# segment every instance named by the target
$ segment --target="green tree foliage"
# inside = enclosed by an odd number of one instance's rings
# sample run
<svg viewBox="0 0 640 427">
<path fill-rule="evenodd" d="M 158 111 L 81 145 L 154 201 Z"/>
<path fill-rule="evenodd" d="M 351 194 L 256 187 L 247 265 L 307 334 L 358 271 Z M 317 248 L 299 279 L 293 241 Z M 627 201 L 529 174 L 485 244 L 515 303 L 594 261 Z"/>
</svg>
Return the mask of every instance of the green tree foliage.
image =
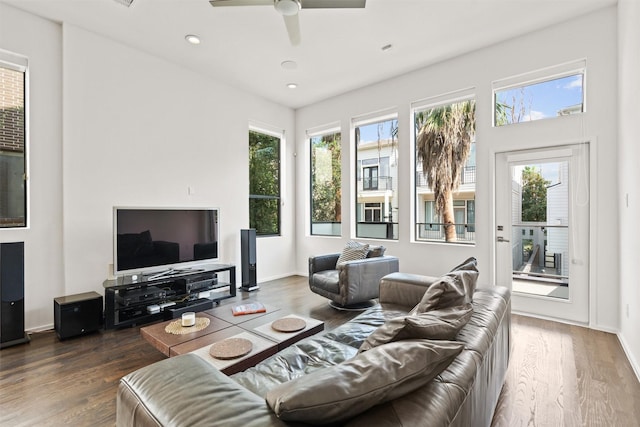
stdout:
<svg viewBox="0 0 640 427">
<path fill-rule="evenodd" d="M 311 139 L 311 179 L 312 207 L 311 218 L 313 223 L 324 222 L 341 222 L 341 133 L 335 133 Z"/>
<path fill-rule="evenodd" d="M 551 182 L 544 179 L 540 171 L 533 166 L 525 166 L 522 172 L 522 222 L 546 222 L 547 194 L 547 187 Z"/>
<path fill-rule="evenodd" d="M 463 169 L 468 157 L 475 132 L 475 101 L 471 100 L 447 105 L 429 110 L 426 114 L 417 118 L 421 123 L 416 142 L 416 155 L 422 166 L 428 185 L 434 193 L 435 207 L 437 213 L 443 221 L 445 230 L 445 241 L 450 242 L 456 240 L 456 235 L 453 202 L 453 193 L 459 186 Z"/>
<path fill-rule="evenodd" d="M 249 168 L 250 196 L 249 205 L 250 227 L 256 229 L 256 234 L 263 235 L 269 235 L 280 234 L 280 138 L 249 130 Z"/>
</svg>

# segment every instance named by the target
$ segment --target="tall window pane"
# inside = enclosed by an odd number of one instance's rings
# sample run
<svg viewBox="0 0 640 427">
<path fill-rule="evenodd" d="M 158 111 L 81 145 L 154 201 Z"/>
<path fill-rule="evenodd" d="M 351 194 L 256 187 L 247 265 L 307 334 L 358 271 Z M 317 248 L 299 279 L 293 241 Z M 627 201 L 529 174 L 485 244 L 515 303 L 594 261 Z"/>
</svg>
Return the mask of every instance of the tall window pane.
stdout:
<svg viewBox="0 0 640 427">
<path fill-rule="evenodd" d="M 398 173 L 397 166 L 398 152 L 397 129 L 397 118 L 393 117 L 375 121 L 369 121 L 363 124 L 355 123 L 357 183 L 356 194 L 356 237 L 365 238 L 398 239 Z"/>
<path fill-rule="evenodd" d="M 337 132 L 310 137 L 311 159 L 311 235 L 341 236 L 341 132 Z"/>
<path fill-rule="evenodd" d="M 249 130 L 249 157 L 250 189 L 249 193 L 250 227 L 255 228 L 257 235 L 280 235 L 280 150 L 281 138 L 256 131 Z"/>
<path fill-rule="evenodd" d="M 417 109 L 414 112 L 416 162 L 415 167 L 415 232 L 416 240 L 467 243 L 475 243 L 475 188 L 476 176 L 475 147 L 475 100 L 466 100 L 458 102 Z"/>
<path fill-rule="evenodd" d="M 25 72 L 0 64 L 0 228 L 26 227 L 26 225 L 25 138 Z"/>
</svg>

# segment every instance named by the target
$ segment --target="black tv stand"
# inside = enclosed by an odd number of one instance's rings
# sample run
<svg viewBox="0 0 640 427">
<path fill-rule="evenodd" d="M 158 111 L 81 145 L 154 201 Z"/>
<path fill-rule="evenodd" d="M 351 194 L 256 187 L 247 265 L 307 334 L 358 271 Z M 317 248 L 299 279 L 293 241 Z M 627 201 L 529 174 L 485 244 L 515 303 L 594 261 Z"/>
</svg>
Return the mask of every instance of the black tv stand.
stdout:
<svg viewBox="0 0 640 427">
<path fill-rule="evenodd" d="M 105 291 L 105 329 L 119 328 L 152 322 L 157 320 L 170 319 L 178 316 L 184 311 L 201 311 L 211 308 L 221 300 L 236 296 L 236 287 L 235 266 L 226 264 L 209 265 L 205 268 L 183 269 L 171 269 L 164 272 L 150 275 L 134 275 L 120 276 L 113 280 L 106 280 L 103 284 Z M 228 281 L 218 281 L 218 272 L 228 276 Z"/>
</svg>

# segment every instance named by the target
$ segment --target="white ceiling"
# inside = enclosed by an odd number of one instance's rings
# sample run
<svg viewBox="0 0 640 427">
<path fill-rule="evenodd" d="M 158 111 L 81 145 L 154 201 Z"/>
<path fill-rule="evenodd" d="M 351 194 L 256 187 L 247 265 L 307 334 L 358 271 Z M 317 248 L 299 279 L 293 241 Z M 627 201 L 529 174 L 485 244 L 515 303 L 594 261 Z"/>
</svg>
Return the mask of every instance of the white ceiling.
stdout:
<svg viewBox="0 0 640 427">
<path fill-rule="evenodd" d="M 618 0 L 367 0 L 366 9 L 302 9 L 299 15 L 302 40 L 298 46 L 291 47 L 282 17 L 270 6 L 212 7 L 207 0 L 137 0 L 128 8 L 112 0 L 0 0 L 5 3 L 59 22 L 67 22 L 134 47 L 286 106 L 297 108 L 455 56 L 614 4 Z M 198 34 L 203 42 L 197 46 L 188 44 L 183 37 L 188 34 Z M 298 63 L 295 70 L 284 69 L 280 63 L 289 59 Z M 287 89 L 286 84 L 292 82 L 299 84 L 297 89 Z M 392 43 L 393 49 L 383 52 L 380 47 Z"/>
</svg>

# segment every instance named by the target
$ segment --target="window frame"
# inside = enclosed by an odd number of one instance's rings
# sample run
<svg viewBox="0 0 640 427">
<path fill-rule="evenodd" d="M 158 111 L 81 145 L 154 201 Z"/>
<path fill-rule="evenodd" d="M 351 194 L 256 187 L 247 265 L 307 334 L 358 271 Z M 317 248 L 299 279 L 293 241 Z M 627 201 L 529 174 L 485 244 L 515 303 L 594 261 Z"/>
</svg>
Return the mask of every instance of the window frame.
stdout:
<svg viewBox="0 0 640 427">
<path fill-rule="evenodd" d="M 313 143 L 314 138 L 322 137 L 339 134 L 340 136 L 340 178 L 340 186 L 342 187 L 343 178 L 342 163 L 342 130 L 339 124 L 332 125 L 314 128 L 306 131 L 307 139 L 307 146 L 309 149 L 309 214 L 309 232 L 311 236 L 338 237 L 342 236 L 342 221 L 332 223 L 330 233 L 322 233 L 314 232 L 314 224 L 316 224 L 313 219 L 314 203 L 314 190 L 313 174 L 312 176 L 314 158 Z M 341 199 L 341 210 L 343 205 Z M 338 230 L 333 230 L 335 226 Z"/>
<path fill-rule="evenodd" d="M 418 167 L 418 159 L 416 151 L 416 143 L 419 130 L 416 125 L 416 113 L 467 101 L 474 101 L 478 106 L 477 92 L 476 88 L 470 87 L 422 99 L 411 103 L 411 152 L 413 173 L 411 181 L 413 194 L 411 198 L 411 220 L 413 224 L 411 232 L 411 242 L 426 244 L 439 244 L 473 246 L 477 244 L 475 237 L 471 240 L 457 240 L 449 243 L 445 239 L 421 238 L 421 232 L 435 232 L 444 233 L 440 219 L 435 210 L 434 201 L 430 199 L 418 200 L 418 174 L 423 172 Z M 465 204 L 464 209 L 465 221 L 468 221 L 468 212 L 467 201 L 474 200 L 474 221 L 473 226 L 467 227 L 467 232 L 474 233 L 477 225 L 475 218 L 475 204 L 477 188 L 477 170 L 476 168 L 472 199 L 466 196 L 454 200 L 454 203 L 462 200 Z M 477 153 L 477 119 L 471 153 Z M 439 222 L 427 222 L 429 209 L 431 209 L 431 217 Z M 469 158 L 461 173 L 468 167 Z M 463 185 L 465 176 L 461 176 L 461 185 Z M 474 164 L 478 164 L 476 158 Z M 425 223 L 419 223 L 422 219 Z M 420 212 L 421 207 L 424 211 Z"/>
<path fill-rule="evenodd" d="M 399 115 L 396 107 L 391 108 L 354 117 L 351 120 L 351 138 L 353 150 L 353 162 L 354 168 L 352 174 L 353 179 L 352 184 L 353 189 L 351 203 L 353 211 L 352 222 L 354 226 L 351 233 L 353 239 L 376 239 L 388 241 L 399 241 L 399 217 L 397 213 L 399 206 L 393 206 L 393 200 L 399 201 L 399 188 L 397 184 L 399 172 L 397 161 L 394 167 L 396 176 L 390 190 L 394 193 L 389 202 L 389 208 L 385 202 L 380 202 L 382 207 L 381 221 L 372 224 L 386 224 L 384 235 L 359 235 L 360 224 L 368 224 L 365 220 L 365 209 L 367 201 L 358 202 L 359 187 L 359 180 L 362 179 L 364 184 L 364 168 L 372 166 L 378 166 L 378 185 L 380 185 L 380 163 L 374 164 L 366 164 L 358 157 L 358 147 L 359 143 L 356 133 L 356 128 L 385 122 L 394 121 L 396 126 L 396 133 L 391 137 L 395 142 L 395 155 L 399 157 L 399 141 L 398 137 Z M 385 214 L 386 209 L 390 209 L 390 215 Z M 393 175 L 391 171 L 391 165 L 389 165 L 389 175 Z M 367 191 L 383 191 L 379 190 L 365 190 Z M 387 221 L 391 216 L 391 222 Z M 388 177 L 393 180 L 393 176 Z"/>
<path fill-rule="evenodd" d="M 278 140 L 277 158 L 278 170 L 277 185 L 278 195 L 251 194 L 250 190 L 252 177 L 249 175 L 249 223 L 250 227 L 255 228 L 251 222 L 251 200 L 277 200 L 277 231 L 273 233 L 262 232 L 256 228 L 256 237 L 277 237 L 282 235 L 282 176 L 283 172 L 282 167 L 282 155 L 285 137 L 285 130 L 275 130 L 269 129 L 265 126 L 250 125 L 247 133 L 249 145 L 249 152 L 251 143 L 249 139 L 250 132 L 252 132 L 279 139 Z M 249 156 L 249 165 L 248 170 L 251 171 L 251 159 Z"/>
<path fill-rule="evenodd" d="M 497 117 L 496 111 L 497 101 L 497 92 L 530 86 L 541 83 L 550 82 L 578 74 L 582 76 L 582 111 L 578 114 L 583 114 L 587 112 L 587 62 L 585 58 L 524 73 L 501 79 L 492 82 L 492 106 L 491 119 L 493 128 L 509 127 L 509 125 L 514 125 L 533 122 L 544 122 L 548 119 L 559 119 L 567 115 L 561 115 L 546 117 L 540 119 L 516 122 L 499 125 L 496 123 Z"/>
<path fill-rule="evenodd" d="M 24 187 L 22 193 L 22 203 L 24 211 L 24 221 L 19 225 L 14 224 L 5 226 L 0 223 L 0 230 L 6 230 L 29 229 L 31 217 L 30 212 L 30 204 L 29 155 L 30 151 L 29 112 L 29 85 L 30 77 L 29 62 L 27 57 L 13 53 L 0 49 L 0 67 L 10 70 L 22 73 L 23 81 L 23 154 L 22 181 Z M 0 220 L 4 219 L 0 216 Z"/>
</svg>

